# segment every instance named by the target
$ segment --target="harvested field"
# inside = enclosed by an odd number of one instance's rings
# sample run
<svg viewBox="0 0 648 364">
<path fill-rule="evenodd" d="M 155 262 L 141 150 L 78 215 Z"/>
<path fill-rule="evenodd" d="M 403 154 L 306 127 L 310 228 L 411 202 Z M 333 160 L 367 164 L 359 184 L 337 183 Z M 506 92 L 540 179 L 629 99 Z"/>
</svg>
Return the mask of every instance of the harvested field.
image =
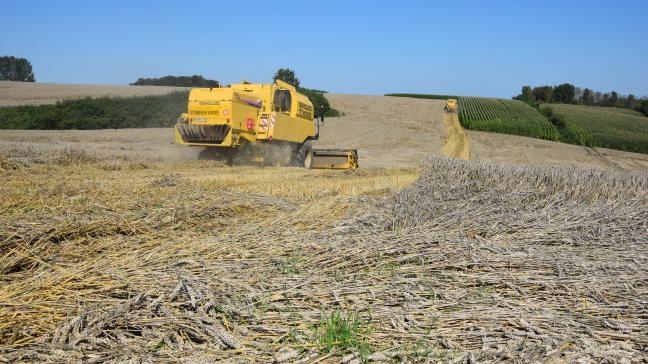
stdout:
<svg viewBox="0 0 648 364">
<path fill-rule="evenodd" d="M 325 94 L 331 105 L 345 114 L 341 117 L 327 118 L 321 129 L 320 139 L 313 145 L 324 148 L 358 148 L 361 167 L 418 167 L 426 156 L 431 153 L 439 153 L 447 139 L 446 132 L 443 121 L 443 114 L 444 101 L 438 100 L 411 99 L 395 97 Z"/>
<path fill-rule="evenodd" d="M 190 148 L 174 144 L 173 128 L 143 128 L 138 129 L 71 130 L 50 131 L 34 130 L 0 130 L 0 154 L 9 155 L 16 160 L 28 163 L 52 161 L 68 151 L 81 151 L 86 153 L 96 160 L 108 161 L 121 160 L 159 162 L 172 162 L 196 160 L 202 148 Z"/>
<path fill-rule="evenodd" d="M 634 153 L 602 148 L 593 148 L 555 142 L 526 137 L 467 130 L 466 132 L 470 141 L 471 159 L 502 162 L 523 165 L 552 165 L 575 166 L 585 168 L 598 168 L 614 170 L 648 170 L 648 154 Z"/>
<path fill-rule="evenodd" d="M 186 90 L 187 88 L 180 87 L 158 86 L 137 86 L 115 85 L 58 84 L 0 81 L 0 107 L 5 106 L 35 105 L 44 104 L 52 104 L 58 101 L 70 99 L 76 99 L 88 97 L 117 96 L 122 97 L 152 95 L 164 94 L 179 90 Z"/>
<path fill-rule="evenodd" d="M 648 175 L 644 172 L 617 172 L 556 167 L 522 167 L 430 157 L 421 172 L 413 169 L 366 169 L 353 172 L 311 171 L 293 168 L 228 167 L 213 161 L 169 163 L 126 160 L 98 161 L 91 153 L 78 151 L 39 164 L 25 163 L 6 153 L 0 160 L 2 200 L 0 204 L 0 359 L 8 361 L 105 361 L 218 360 L 230 358 L 245 362 L 333 362 L 384 361 L 529 362 L 551 360 L 555 362 L 620 362 L 625 358 L 637 362 L 648 359 L 648 300 Z"/>
</svg>

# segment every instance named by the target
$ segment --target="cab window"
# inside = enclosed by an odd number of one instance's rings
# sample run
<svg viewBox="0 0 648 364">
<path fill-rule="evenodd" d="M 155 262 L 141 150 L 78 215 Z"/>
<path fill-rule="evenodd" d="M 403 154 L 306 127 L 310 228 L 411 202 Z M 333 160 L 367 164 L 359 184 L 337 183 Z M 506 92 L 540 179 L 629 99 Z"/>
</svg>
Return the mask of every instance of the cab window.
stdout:
<svg viewBox="0 0 648 364">
<path fill-rule="evenodd" d="M 291 108 L 291 96 L 290 91 L 286 90 L 276 90 L 274 96 L 274 110 L 282 112 L 290 112 Z"/>
</svg>

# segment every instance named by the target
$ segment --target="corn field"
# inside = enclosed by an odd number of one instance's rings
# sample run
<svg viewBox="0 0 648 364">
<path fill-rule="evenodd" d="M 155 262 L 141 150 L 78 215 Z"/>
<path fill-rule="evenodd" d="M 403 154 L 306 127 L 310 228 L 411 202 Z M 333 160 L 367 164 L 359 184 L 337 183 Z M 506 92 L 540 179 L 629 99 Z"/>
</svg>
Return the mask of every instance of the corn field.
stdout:
<svg viewBox="0 0 648 364">
<path fill-rule="evenodd" d="M 556 127 L 534 108 L 519 100 L 510 100 L 480 97 L 461 97 L 459 100 L 459 114 L 460 120 L 463 126 L 468 129 L 520 135 L 550 140 L 558 140 L 559 134 Z"/>
<path fill-rule="evenodd" d="M 586 145 L 642 153 L 648 153 L 648 118 L 635 111 L 620 108 L 598 107 L 578 105 L 552 104 L 543 106 L 543 108 L 551 109 L 553 114 L 561 120 L 572 134 L 576 136 L 577 142 Z"/>
</svg>

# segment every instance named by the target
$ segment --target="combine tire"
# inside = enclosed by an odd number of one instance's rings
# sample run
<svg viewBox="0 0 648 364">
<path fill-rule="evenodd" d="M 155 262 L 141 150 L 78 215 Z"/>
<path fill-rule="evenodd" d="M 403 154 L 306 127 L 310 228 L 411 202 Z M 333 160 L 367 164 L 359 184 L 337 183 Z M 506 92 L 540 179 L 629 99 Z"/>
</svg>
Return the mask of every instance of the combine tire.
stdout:
<svg viewBox="0 0 648 364">
<path fill-rule="evenodd" d="M 302 167 L 310 169 L 312 164 L 312 146 L 310 141 L 305 141 L 297 150 L 294 160 L 294 166 Z"/>
</svg>

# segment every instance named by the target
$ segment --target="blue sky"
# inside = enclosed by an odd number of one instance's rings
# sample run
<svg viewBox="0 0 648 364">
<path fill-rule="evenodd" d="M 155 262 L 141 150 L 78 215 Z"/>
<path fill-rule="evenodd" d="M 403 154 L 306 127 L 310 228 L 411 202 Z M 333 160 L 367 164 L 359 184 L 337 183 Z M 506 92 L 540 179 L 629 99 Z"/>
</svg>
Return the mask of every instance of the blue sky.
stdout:
<svg viewBox="0 0 648 364">
<path fill-rule="evenodd" d="M 296 71 L 304 86 L 342 93 L 379 94 L 390 92 L 411 92 L 510 97 L 518 93 L 521 85 L 557 84 L 567 82 L 601 91 L 615 90 L 623 94 L 648 95 L 648 1 L 392 1 L 185 1 L 23 1 L 5 1 L 0 10 L 0 55 L 13 55 L 30 59 L 39 82 L 126 84 L 140 77 L 199 74 L 228 83 L 241 81 L 268 82 L 278 68 L 289 67 Z"/>
</svg>

